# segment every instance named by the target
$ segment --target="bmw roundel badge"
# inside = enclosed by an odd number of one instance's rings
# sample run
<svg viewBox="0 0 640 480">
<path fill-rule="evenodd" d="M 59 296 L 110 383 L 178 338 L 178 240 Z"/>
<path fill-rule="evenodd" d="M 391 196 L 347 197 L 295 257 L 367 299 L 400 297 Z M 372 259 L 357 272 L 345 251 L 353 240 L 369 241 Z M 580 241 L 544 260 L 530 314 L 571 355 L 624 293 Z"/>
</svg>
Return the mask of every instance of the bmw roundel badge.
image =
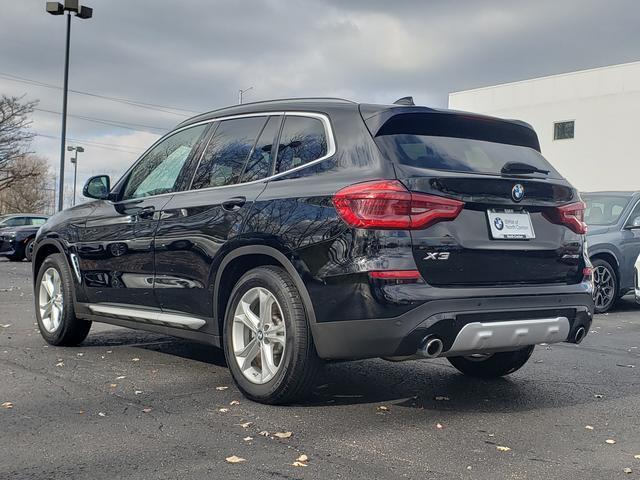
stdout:
<svg viewBox="0 0 640 480">
<path fill-rule="evenodd" d="M 515 202 L 518 202 L 522 200 L 524 196 L 524 189 L 523 185 L 519 184 L 515 184 L 512 189 L 512 197 Z"/>
<path fill-rule="evenodd" d="M 496 217 L 494 220 L 494 226 L 495 226 L 497 230 L 501 230 L 504 228 L 504 224 L 501 218 L 500 217 Z"/>
</svg>

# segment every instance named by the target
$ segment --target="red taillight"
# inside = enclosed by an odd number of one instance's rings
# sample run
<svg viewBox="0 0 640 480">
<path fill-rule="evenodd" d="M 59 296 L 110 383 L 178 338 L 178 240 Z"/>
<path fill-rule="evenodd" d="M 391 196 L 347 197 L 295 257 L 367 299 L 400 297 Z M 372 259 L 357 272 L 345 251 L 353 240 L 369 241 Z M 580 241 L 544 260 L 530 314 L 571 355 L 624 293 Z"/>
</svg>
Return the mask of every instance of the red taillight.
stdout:
<svg viewBox="0 0 640 480">
<path fill-rule="evenodd" d="M 547 219 L 553 223 L 565 225 L 577 234 L 586 234 L 587 230 L 587 226 L 584 220 L 584 215 L 586 207 L 584 202 L 581 201 L 570 204 L 557 207 L 543 214 Z"/>
<path fill-rule="evenodd" d="M 425 228 L 439 221 L 455 219 L 465 205 L 462 201 L 407 191 L 403 184 L 396 180 L 378 181 L 366 182 L 345 187 L 335 194 L 333 202 L 338 213 L 347 224 L 359 228 L 382 229 L 418 229 Z"/>
</svg>

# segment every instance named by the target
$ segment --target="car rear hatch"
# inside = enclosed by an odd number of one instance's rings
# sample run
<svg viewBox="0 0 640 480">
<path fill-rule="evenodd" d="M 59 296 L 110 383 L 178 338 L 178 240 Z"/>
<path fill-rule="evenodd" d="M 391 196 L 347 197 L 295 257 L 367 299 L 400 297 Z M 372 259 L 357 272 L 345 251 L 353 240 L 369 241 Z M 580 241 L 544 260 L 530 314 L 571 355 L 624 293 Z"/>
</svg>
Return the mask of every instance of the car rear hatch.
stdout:
<svg viewBox="0 0 640 480">
<path fill-rule="evenodd" d="M 585 263 L 583 258 L 584 208 L 577 193 L 540 154 L 537 136 L 531 128 L 520 123 L 479 116 L 412 108 L 406 113 L 397 113 L 385 119 L 367 122 L 382 153 L 394 163 L 398 178 L 416 199 L 422 199 L 427 208 L 437 208 L 438 198 L 452 199 L 461 202 L 459 212 L 454 218 L 441 218 L 420 228 L 411 230 L 414 258 L 421 275 L 428 284 L 439 287 L 492 286 L 526 284 L 575 283 L 582 281 Z M 435 207 L 428 207 L 429 198 L 435 198 Z"/>
</svg>

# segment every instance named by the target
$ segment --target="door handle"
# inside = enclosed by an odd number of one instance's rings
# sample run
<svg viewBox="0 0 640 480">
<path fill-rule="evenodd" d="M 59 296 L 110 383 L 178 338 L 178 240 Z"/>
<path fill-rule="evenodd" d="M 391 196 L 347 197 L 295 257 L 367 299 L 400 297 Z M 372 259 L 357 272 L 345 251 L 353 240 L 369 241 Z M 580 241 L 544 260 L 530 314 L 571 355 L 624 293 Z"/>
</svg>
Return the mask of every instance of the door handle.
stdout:
<svg viewBox="0 0 640 480">
<path fill-rule="evenodd" d="M 246 202 L 246 197 L 242 196 L 237 196 L 239 197 L 234 197 L 223 202 L 222 203 L 222 208 L 226 211 L 233 212 L 239 210 Z"/>
<path fill-rule="evenodd" d="M 141 208 L 138 214 L 136 215 L 140 218 L 145 219 L 152 217 L 155 212 L 155 207 L 151 206 L 146 206 L 148 207 Z"/>
</svg>

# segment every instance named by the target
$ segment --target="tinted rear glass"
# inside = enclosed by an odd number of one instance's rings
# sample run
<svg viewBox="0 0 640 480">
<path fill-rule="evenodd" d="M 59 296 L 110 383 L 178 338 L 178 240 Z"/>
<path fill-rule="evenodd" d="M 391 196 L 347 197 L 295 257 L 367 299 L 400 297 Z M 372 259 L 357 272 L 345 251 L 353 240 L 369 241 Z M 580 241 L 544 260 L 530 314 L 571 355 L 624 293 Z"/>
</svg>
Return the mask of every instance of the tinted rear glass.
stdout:
<svg viewBox="0 0 640 480">
<path fill-rule="evenodd" d="M 621 215 L 630 201 L 630 197 L 615 195 L 594 195 L 582 194 L 581 196 L 587 207 L 585 211 L 585 222 L 589 225 L 597 226 L 600 225 L 612 225 L 617 223 Z"/>
<path fill-rule="evenodd" d="M 381 127 L 377 133 L 375 140 L 382 152 L 389 158 L 400 163 L 420 168 L 496 175 L 501 173 L 502 169 L 507 162 L 523 163 L 550 173 L 544 177 L 561 178 L 559 174 L 538 151 L 538 140 L 534 132 L 529 128 L 508 122 L 489 119 L 442 114 L 409 113 L 394 116 Z"/>
</svg>

